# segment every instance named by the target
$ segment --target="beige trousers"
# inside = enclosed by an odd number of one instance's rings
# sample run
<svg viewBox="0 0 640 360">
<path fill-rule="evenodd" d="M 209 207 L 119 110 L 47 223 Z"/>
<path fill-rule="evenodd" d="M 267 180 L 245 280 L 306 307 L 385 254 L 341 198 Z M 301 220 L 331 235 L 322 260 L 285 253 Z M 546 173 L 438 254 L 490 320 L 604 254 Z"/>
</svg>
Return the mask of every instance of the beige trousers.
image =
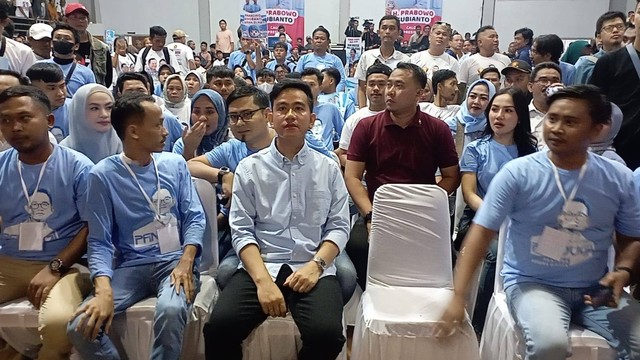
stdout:
<svg viewBox="0 0 640 360">
<path fill-rule="evenodd" d="M 72 346 L 66 335 L 66 326 L 79 305 L 92 289 L 92 285 L 88 274 L 80 274 L 77 269 L 72 269 L 59 280 L 51 290 L 39 311 L 38 328 L 42 342 L 42 346 L 39 352 L 38 360 L 57 360 L 68 359 Z M 0 304 L 9 301 L 27 296 L 27 289 L 32 278 L 48 265 L 49 262 L 21 260 L 0 255 Z M 20 359 L 20 355 L 0 338 L 0 359 Z"/>
</svg>

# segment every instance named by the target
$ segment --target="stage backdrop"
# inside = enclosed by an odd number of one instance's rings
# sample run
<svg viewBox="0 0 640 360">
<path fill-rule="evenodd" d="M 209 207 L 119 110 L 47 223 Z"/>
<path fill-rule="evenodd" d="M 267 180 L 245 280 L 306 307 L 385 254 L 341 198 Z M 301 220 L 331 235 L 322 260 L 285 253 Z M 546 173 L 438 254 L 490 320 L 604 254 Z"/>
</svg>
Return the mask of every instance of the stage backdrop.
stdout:
<svg viewBox="0 0 640 360">
<path fill-rule="evenodd" d="M 404 40 L 408 40 L 413 35 L 416 25 L 429 25 L 431 26 L 442 19 L 442 4 L 443 0 L 386 0 L 385 7 L 385 14 L 389 14 L 397 16 L 401 22 L 401 28 L 404 33 Z"/>
<path fill-rule="evenodd" d="M 304 0 L 266 0 L 267 27 L 270 47 L 278 41 L 278 27 L 283 25 L 286 33 L 292 40 L 292 45 L 296 46 L 296 39 L 299 37 L 303 39 L 303 45 L 306 44 L 304 29 L 304 21 L 305 17 L 304 12 Z"/>
</svg>

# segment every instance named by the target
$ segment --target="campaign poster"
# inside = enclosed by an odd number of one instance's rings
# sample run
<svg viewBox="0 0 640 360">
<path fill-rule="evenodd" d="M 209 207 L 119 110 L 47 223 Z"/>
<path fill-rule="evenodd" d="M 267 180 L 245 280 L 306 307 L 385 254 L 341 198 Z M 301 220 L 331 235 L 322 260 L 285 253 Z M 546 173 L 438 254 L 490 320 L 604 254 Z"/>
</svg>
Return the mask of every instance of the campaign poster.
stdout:
<svg viewBox="0 0 640 360">
<path fill-rule="evenodd" d="M 423 27 L 427 25 L 433 26 L 434 24 L 442 19 L 442 4 L 443 0 L 386 0 L 385 9 L 385 14 L 397 16 L 400 20 L 402 29 L 404 33 L 404 40 L 408 41 L 410 37 L 414 34 L 416 25 Z"/>
<path fill-rule="evenodd" d="M 240 17 L 240 23 L 243 37 L 251 39 L 267 39 L 267 16 L 265 0 L 241 0 L 242 10 Z"/>
<path fill-rule="evenodd" d="M 351 67 L 355 62 L 359 61 L 360 56 L 362 52 L 362 42 L 361 38 L 357 37 L 346 37 L 345 43 L 346 55 L 346 66 Z"/>
<path fill-rule="evenodd" d="M 114 53 L 115 48 L 115 44 L 114 43 L 116 38 L 116 34 L 115 30 L 111 30 L 107 29 L 109 30 L 105 30 L 104 42 L 110 47 L 110 53 Z"/>
<path fill-rule="evenodd" d="M 278 27 L 284 26 L 285 32 L 291 40 L 292 45 L 296 46 L 298 37 L 302 39 L 302 44 L 297 44 L 304 46 L 305 33 L 304 32 L 304 0 L 266 0 L 267 25 L 269 40 L 269 44 L 275 44 L 278 40 Z"/>
</svg>

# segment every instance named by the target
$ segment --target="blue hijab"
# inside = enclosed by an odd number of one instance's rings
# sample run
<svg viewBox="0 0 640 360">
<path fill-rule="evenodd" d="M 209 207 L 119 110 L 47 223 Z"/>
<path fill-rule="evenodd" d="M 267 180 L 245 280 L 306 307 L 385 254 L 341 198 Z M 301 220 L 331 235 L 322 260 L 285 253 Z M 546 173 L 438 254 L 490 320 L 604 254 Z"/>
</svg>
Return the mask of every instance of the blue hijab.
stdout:
<svg viewBox="0 0 640 360">
<path fill-rule="evenodd" d="M 489 92 L 489 99 L 492 99 L 495 95 L 496 91 L 494 85 L 490 81 L 483 79 L 479 79 L 471 84 L 467 89 L 465 98 L 458 113 L 453 117 L 454 123 L 460 122 L 465 128 L 465 134 L 469 134 L 475 132 L 484 131 L 486 124 L 486 116 L 484 110 L 480 116 L 475 117 L 470 114 L 467 102 L 468 96 L 475 86 L 482 84 L 487 85 Z"/>
<path fill-rule="evenodd" d="M 216 91 L 208 89 L 203 89 L 194 94 L 191 100 L 191 112 L 193 113 L 194 106 L 197 99 L 202 96 L 206 96 L 213 104 L 218 114 L 218 125 L 216 130 L 211 134 L 203 137 L 197 150 L 197 155 L 201 155 L 209 151 L 218 146 L 227 140 L 228 130 L 228 119 L 226 114 L 226 110 L 223 98 Z"/>
</svg>

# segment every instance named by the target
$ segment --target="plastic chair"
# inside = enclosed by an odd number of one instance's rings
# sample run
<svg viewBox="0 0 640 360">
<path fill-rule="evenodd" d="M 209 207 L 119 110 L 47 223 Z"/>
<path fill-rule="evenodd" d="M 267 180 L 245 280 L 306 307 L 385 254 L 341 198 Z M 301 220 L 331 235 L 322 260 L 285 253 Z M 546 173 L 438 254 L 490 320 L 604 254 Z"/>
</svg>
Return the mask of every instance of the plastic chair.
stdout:
<svg viewBox="0 0 640 360">
<path fill-rule="evenodd" d="M 468 318 L 460 326 L 454 335 L 443 339 L 436 339 L 433 333 L 437 322 L 453 295 L 452 286 L 450 223 L 447 194 L 441 188 L 431 185 L 388 184 L 379 188 L 375 194 L 370 242 L 367 287 L 362 297 L 353 338 L 352 360 L 411 359 L 461 359 L 468 360 L 478 359 L 477 339 Z"/>
</svg>

